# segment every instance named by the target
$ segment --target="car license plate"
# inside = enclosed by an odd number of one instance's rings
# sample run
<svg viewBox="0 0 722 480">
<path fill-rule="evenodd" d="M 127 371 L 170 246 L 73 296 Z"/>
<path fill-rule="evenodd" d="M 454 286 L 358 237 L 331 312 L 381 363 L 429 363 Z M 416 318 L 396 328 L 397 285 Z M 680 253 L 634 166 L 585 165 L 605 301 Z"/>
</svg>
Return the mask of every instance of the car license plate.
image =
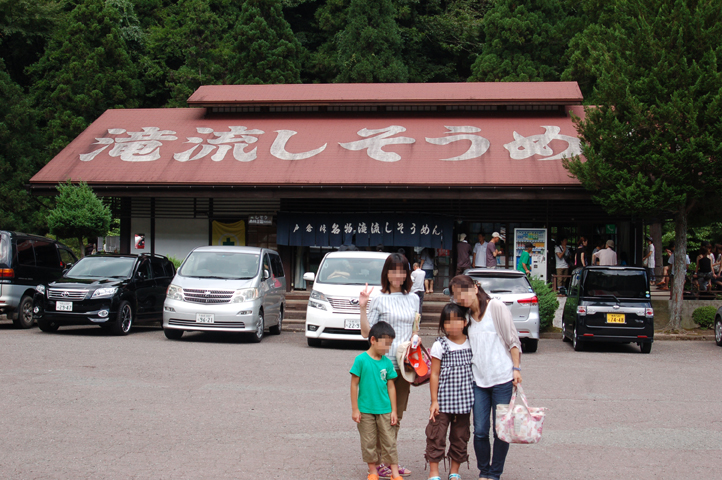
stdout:
<svg viewBox="0 0 722 480">
<path fill-rule="evenodd" d="M 620 314 L 608 313 L 607 316 L 607 323 L 625 324 L 625 314 Z"/>
<path fill-rule="evenodd" d="M 196 322 L 199 323 L 214 323 L 214 314 L 197 314 L 196 317 Z"/>
<path fill-rule="evenodd" d="M 71 311 L 73 310 L 72 305 L 73 307 L 73 302 L 63 302 L 59 301 L 57 302 L 56 303 L 56 311 Z"/>
<path fill-rule="evenodd" d="M 345 319 L 345 329 L 358 330 L 360 330 L 360 320 L 356 319 Z"/>
</svg>

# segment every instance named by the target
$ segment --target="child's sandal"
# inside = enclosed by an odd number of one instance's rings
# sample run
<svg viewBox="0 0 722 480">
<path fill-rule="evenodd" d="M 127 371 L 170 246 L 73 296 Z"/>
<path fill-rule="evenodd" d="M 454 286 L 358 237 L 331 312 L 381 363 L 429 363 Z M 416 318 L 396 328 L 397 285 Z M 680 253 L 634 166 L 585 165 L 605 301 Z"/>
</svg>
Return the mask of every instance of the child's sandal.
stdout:
<svg viewBox="0 0 722 480">
<path fill-rule="evenodd" d="M 375 474 L 368 474 L 367 476 L 367 480 L 379 480 L 379 476 Z"/>
<path fill-rule="evenodd" d="M 448 480 L 461 480 L 461 476 L 459 474 L 451 473 L 453 474 L 449 474 Z"/>
</svg>

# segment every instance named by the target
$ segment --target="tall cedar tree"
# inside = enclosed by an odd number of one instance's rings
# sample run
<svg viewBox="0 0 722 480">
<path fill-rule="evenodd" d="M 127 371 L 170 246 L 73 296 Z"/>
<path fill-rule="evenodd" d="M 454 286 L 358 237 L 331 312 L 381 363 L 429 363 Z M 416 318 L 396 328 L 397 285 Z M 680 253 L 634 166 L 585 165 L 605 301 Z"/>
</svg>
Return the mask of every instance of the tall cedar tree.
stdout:
<svg viewBox="0 0 722 480">
<path fill-rule="evenodd" d="M 40 200 L 31 198 L 24 186 L 28 181 L 42 166 L 41 156 L 38 148 L 35 110 L 31 106 L 28 98 L 4 69 L 2 60 L 0 60 L 0 229 L 15 230 L 44 233 L 44 209 Z"/>
<path fill-rule="evenodd" d="M 236 39 L 235 53 L 230 80 L 233 84 L 280 84 L 301 83 L 301 63 L 306 53 L 294 35 L 288 22 L 284 19 L 280 0 L 246 0 L 243 5 L 237 26 L 233 34 Z"/>
<path fill-rule="evenodd" d="M 402 59 L 402 41 L 399 27 L 394 19 L 395 7 L 391 0 L 351 0 L 347 16 L 348 22 L 345 28 L 338 36 L 338 52 L 339 74 L 335 81 L 346 83 L 373 83 L 378 82 L 391 83 L 408 81 L 408 69 Z"/>
<path fill-rule="evenodd" d="M 232 54 L 232 47 L 237 39 L 231 34 L 240 12 L 239 3 L 232 0 L 183 0 L 160 9 L 147 6 L 137 9 L 142 21 L 150 22 L 144 42 L 144 54 L 140 62 L 142 66 L 144 83 L 146 87 L 146 107 L 187 107 L 187 99 L 200 85 L 207 85 L 229 83 L 230 61 Z M 144 15 L 154 12 L 158 19 L 152 22 Z"/>
<path fill-rule="evenodd" d="M 121 17 L 116 9 L 102 0 L 83 0 L 73 10 L 51 39 L 42 58 L 29 69 L 36 80 L 31 90 L 45 125 L 47 159 L 51 158 L 77 136 L 108 108 L 137 108 L 144 87 L 138 79 L 138 72 L 131 60 L 120 32 Z"/>
<path fill-rule="evenodd" d="M 722 76 L 718 62 L 722 57 L 722 24 L 720 20 L 722 0 L 685 1 L 641 0 L 617 0 L 603 23 L 590 26 L 577 42 L 590 56 L 575 59 L 584 63 L 580 69 L 591 73 L 596 79 L 594 99 L 599 108 L 586 108 L 586 118 L 576 126 L 583 141 L 584 162 L 578 157 L 564 162 L 566 168 L 588 189 L 594 191 L 594 199 L 608 211 L 647 216 L 673 215 L 675 223 L 675 272 L 686 272 L 687 234 L 689 218 L 717 201 L 722 185 Z M 670 327 L 674 331 L 680 327 L 684 275 L 675 275 Z"/>
<path fill-rule="evenodd" d="M 90 187 L 84 181 L 74 186 L 70 180 L 68 182 L 58 185 L 57 189 L 59 193 L 56 203 L 56 207 L 50 211 L 47 219 L 50 232 L 60 238 L 76 238 L 80 247 L 80 257 L 84 256 L 85 248 L 84 237 L 89 239 L 95 237 L 106 235 L 110 227 L 112 217 L 109 207 L 103 204 Z"/>
<path fill-rule="evenodd" d="M 569 41 L 580 28 L 572 8 L 573 2 L 566 0 L 501 0 L 494 3 L 482 20 L 483 42 L 482 50 L 472 67 L 472 74 L 469 80 L 486 82 L 497 81 L 513 82 L 518 81 L 558 81 L 565 67 L 564 60 Z"/>
</svg>

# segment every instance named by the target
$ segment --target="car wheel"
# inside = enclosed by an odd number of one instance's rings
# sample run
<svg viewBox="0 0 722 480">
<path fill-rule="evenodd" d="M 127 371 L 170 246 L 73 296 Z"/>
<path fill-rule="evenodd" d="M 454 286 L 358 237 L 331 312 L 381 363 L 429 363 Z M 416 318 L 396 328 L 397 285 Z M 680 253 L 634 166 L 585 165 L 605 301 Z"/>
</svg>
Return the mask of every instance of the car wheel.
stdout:
<svg viewBox="0 0 722 480">
<path fill-rule="evenodd" d="M 260 343 L 263 338 L 264 334 L 264 329 L 265 329 L 263 312 L 259 312 L 258 321 L 256 329 L 251 338 L 253 343 Z"/>
<path fill-rule="evenodd" d="M 575 351 L 583 351 L 584 347 L 582 341 L 578 340 L 578 336 L 577 327 L 575 326 L 572 339 L 573 347 Z"/>
<path fill-rule="evenodd" d="M 280 309 L 279 315 L 278 317 L 278 321 L 276 325 L 269 327 L 269 333 L 273 334 L 274 335 L 280 335 L 282 331 L 283 313 L 283 309 Z"/>
<path fill-rule="evenodd" d="M 523 341 L 522 339 L 523 345 L 523 352 L 526 353 L 533 353 L 537 351 L 538 345 L 538 339 L 524 339 Z"/>
<path fill-rule="evenodd" d="M 322 344 L 322 340 L 314 338 L 307 338 L 307 343 L 309 347 L 321 347 Z"/>
<path fill-rule="evenodd" d="M 116 320 L 112 327 L 112 332 L 116 335 L 127 335 L 131 330 L 133 322 L 133 312 L 129 302 L 124 301 L 120 304 Z"/>
<path fill-rule="evenodd" d="M 651 352 L 652 344 L 651 342 L 644 342 L 640 344 L 640 347 L 641 353 L 648 354 Z"/>
<path fill-rule="evenodd" d="M 59 327 L 59 325 L 55 322 L 43 319 L 39 319 L 38 322 L 38 326 L 41 331 L 48 333 L 52 333 L 57 331 Z"/>
<path fill-rule="evenodd" d="M 13 320 L 13 324 L 18 328 L 27 329 L 33 327 L 33 301 L 32 297 L 28 296 L 22 296 L 15 318 Z"/>
<path fill-rule="evenodd" d="M 718 316 L 715 321 L 715 339 L 716 343 L 718 346 L 722 346 L 722 319 Z"/>
<path fill-rule="evenodd" d="M 184 332 L 183 330 L 173 329 L 163 329 L 164 333 L 167 339 L 174 340 L 178 340 L 182 337 Z"/>
</svg>

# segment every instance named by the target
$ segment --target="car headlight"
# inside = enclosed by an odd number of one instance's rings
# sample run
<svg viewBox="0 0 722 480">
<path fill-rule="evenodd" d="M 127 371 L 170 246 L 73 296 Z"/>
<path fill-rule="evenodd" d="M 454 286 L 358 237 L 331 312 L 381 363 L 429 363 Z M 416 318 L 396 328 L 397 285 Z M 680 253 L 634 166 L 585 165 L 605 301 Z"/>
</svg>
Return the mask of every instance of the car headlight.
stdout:
<svg viewBox="0 0 722 480">
<path fill-rule="evenodd" d="M 102 288 L 96 289 L 91 298 L 100 298 L 111 297 L 118 291 L 118 287 L 112 287 L 108 288 Z"/>
<path fill-rule="evenodd" d="M 312 299 L 321 301 L 328 302 L 328 300 L 324 294 L 318 291 L 314 290 L 311 291 L 310 298 Z"/>
<path fill-rule="evenodd" d="M 248 288 L 244 289 L 240 289 L 235 291 L 231 299 L 231 303 L 241 303 L 253 300 L 259 297 L 259 292 L 257 288 Z"/>
<path fill-rule="evenodd" d="M 35 287 L 37 293 L 44 295 L 46 291 L 46 287 L 43 285 L 37 285 L 36 288 Z"/>
<path fill-rule="evenodd" d="M 182 287 L 172 284 L 167 288 L 167 299 L 177 300 L 180 301 L 184 301 L 183 292 Z"/>
</svg>

